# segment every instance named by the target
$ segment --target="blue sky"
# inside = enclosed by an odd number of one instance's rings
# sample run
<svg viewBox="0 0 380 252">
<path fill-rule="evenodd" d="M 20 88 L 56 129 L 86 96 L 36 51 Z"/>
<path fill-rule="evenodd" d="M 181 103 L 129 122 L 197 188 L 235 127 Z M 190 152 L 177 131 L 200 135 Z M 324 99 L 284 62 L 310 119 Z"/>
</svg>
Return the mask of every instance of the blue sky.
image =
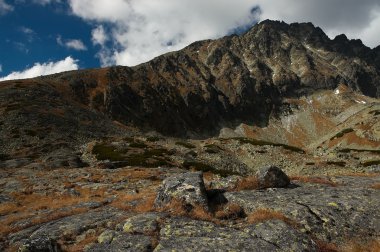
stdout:
<svg viewBox="0 0 380 252">
<path fill-rule="evenodd" d="M 368 47 L 374 47 L 380 44 L 380 34 L 377 29 L 380 25 L 380 1 L 376 0 L 212 0 L 61 0 L 0 0 L 0 80 L 33 77 L 62 71 L 118 65 L 132 66 L 149 60 L 168 51 L 177 50 L 197 40 L 221 37 L 235 31 L 241 32 L 260 20 L 268 19 L 283 20 L 287 22 L 312 22 L 323 29 L 331 38 L 344 32 L 351 38 L 360 38 Z"/>
<path fill-rule="evenodd" d="M 99 61 L 96 57 L 97 48 L 91 44 L 91 24 L 82 20 L 78 17 L 69 14 L 69 9 L 67 4 L 48 4 L 46 5 L 34 4 L 30 2 L 14 5 L 14 10 L 5 15 L 0 16 L 0 63 L 2 66 L 2 71 L 0 74 L 4 76 L 13 71 L 20 71 L 30 67 L 37 62 L 56 62 L 70 56 L 74 59 L 78 59 L 78 64 L 80 68 L 86 68 L 99 67 Z M 69 47 L 65 44 L 73 40 L 81 41 L 85 48 L 77 47 Z M 57 43 L 60 37 L 61 44 Z"/>
</svg>

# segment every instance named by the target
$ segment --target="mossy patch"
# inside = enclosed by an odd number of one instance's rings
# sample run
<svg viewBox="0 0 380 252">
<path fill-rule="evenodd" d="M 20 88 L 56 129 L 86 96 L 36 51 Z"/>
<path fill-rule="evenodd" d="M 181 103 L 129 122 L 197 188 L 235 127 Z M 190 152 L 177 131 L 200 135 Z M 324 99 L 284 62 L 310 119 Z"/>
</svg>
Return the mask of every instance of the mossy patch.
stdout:
<svg viewBox="0 0 380 252">
<path fill-rule="evenodd" d="M 126 150 L 120 150 L 113 146 L 105 144 L 98 144 L 94 146 L 92 150 L 92 154 L 94 154 L 98 160 L 102 160 L 102 161 L 106 160 L 113 161 L 123 161 L 125 160 L 125 156 Z"/>
<path fill-rule="evenodd" d="M 197 147 L 196 146 L 192 144 L 187 142 L 177 141 L 175 144 L 179 146 L 182 146 L 189 149 L 193 149 Z"/>
<path fill-rule="evenodd" d="M 163 156 L 166 152 L 166 150 L 154 149 L 152 150 L 146 150 L 146 151 L 142 153 L 129 155 L 125 160 L 126 164 L 131 166 L 135 166 L 150 167 L 150 168 L 155 167 L 167 165 L 169 165 L 169 163 L 165 157 Z"/>
<path fill-rule="evenodd" d="M 141 153 L 137 153 L 129 154 L 127 149 L 121 149 L 111 145 L 103 144 L 99 144 L 94 146 L 92 152 L 98 160 L 108 160 L 115 163 L 116 167 L 129 166 L 154 167 L 156 167 L 170 164 L 165 155 L 170 153 L 165 149 L 161 148 L 157 149 L 151 149 L 145 150 Z"/>
</svg>

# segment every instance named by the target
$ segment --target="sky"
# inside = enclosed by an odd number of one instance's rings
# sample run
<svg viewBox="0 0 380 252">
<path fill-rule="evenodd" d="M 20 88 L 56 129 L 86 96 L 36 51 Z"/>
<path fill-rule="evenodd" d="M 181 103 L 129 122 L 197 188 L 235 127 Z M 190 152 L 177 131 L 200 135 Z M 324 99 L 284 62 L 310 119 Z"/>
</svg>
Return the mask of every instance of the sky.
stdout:
<svg viewBox="0 0 380 252">
<path fill-rule="evenodd" d="M 133 66 L 147 61 L 166 52 L 180 49 L 195 41 L 206 39 L 213 39 L 234 33 L 242 33 L 258 22 L 265 19 L 280 20 L 287 22 L 311 22 L 320 27 L 332 38 L 344 32 L 350 39 L 361 39 L 365 45 L 372 48 L 380 45 L 380 0 L 203 0 L 0 0 L 0 80 L 28 78 L 65 71 L 89 68 L 95 68 L 116 65 Z"/>
</svg>

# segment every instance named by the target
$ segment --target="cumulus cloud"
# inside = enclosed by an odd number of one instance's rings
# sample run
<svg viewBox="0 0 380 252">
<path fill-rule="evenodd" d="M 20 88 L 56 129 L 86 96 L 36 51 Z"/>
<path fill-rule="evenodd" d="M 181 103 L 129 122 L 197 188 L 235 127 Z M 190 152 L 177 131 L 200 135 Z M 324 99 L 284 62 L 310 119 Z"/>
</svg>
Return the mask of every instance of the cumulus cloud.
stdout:
<svg viewBox="0 0 380 252">
<path fill-rule="evenodd" d="M 289 0 L 285 1 L 275 0 L 240 0 L 236 1 L 228 0 L 164 0 L 160 1 L 150 0 L 68 0 L 72 13 L 77 16 L 96 25 L 92 33 L 92 39 L 93 43 L 101 46 L 98 56 L 103 66 L 111 64 L 130 65 L 136 65 L 168 51 L 177 50 L 197 40 L 220 37 L 228 34 L 237 27 L 245 27 L 253 24 L 256 20 L 273 19 L 288 22 L 311 22 L 325 30 L 330 37 L 343 33 L 347 34 L 349 38 L 361 38 L 366 45 L 373 47 L 380 44 L 380 34 L 377 30 L 380 25 L 380 0 Z M 102 26 L 106 24 L 107 30 Z"/>
<path fill-rule="evenodd" d="M 365 44 L 371 47 L 376 46 L 380 44 L 380 33 L 377 31 L 380 24 L 380 1 L 376 0 L 363 0 L 359 1 L 355 0 L 289 0 L 285 1 L 271 0 L 256 0 L 262 11 L 261 19 L 269 19 L 282 20 L 286 22 L 311 22 L 320 27 L 332 38 L 339 34 L 344 33 L 350 38 L 362 39 Z"/>
<path fill-rule="evenodd" d="M 99 26 L 92 30 L 92 41 L 94 45 L 97 45 L 104 46 L 108 39 L 108 37 L 104 28 L 102 25 L 99 25 Z"/>
<path fill-rule="evenodd" d="M 14 7 L 6 3 L 5 0 L 0 0 L 0 16 L 3 15 L 8 14 L 6 13 L 10 12 L 14 10 Z"/>
<path fill-rule="evenodd" d="M 168 51 L 179 49 L 197 40 L 220 37 L 239 26 L 254 22 L 258 16 L 250 11 L 255 5 L 252 0 L 241 0 L 237 1 L 225 0 L 181 0 L 165 0 L 161 1 L 143 0 L 115 0 L 111 1 L 99 0 L 69 0 L 73 14 L 92 22 L 105 23 L 110 27 L 109 32 L 105 37 L 109 37 L 113 44 L 101 49 L 99 53 L 102 64 L 136 65 Z M 93 33 L 93 41 L 99 44 L 102 42 L 100 34 L 105 31 L 100 28 Z"/>
<path fill-rule="evenodd" d="M 78 62 L 78 60 L 74 59 L 70 56 L 60 61 L 55 62 L 39 63 L 35 63 L 33 67 L 24 70 L 19 72 L 13 72 L 6 76 L 0 78 L 0 81 L 19 79 L 31 78 L 39 76 L 52 74 L 61 72 L 66 71 L 75 70 L 79 69 Z"/>
<path fill-rule="evenodd" d="M 67 48 L 72 49 L 79 51 L 83 51 L 87 50 L 87 48 L 81 40 L 77 39 L 70 39 L 63 41 L 62 37 L 60 36 L 58 36 L 56 40 L 59 45 Z"/>
</svg>

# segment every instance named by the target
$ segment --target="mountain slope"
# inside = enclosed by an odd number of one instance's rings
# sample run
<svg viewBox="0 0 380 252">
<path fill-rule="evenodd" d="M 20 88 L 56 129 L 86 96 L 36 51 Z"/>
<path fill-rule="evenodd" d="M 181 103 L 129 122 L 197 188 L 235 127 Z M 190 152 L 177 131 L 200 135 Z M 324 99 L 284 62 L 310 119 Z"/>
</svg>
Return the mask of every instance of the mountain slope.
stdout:
<svg viewBox="0 0 380 252">
<path fill-rule="evenodd" d="M 144 129 L 153 129 L 165 134 L 182 136 L 201 135 L 214 135 L 224 126 L 232 127 L 241 122 L 259 125 L 267 125 L 270 116 L 276 113 L 284 98 L 295 98 L 310 94 L 321 89 L 335 89 L 339 84 L 343 84 L 368 96 L 380 97 L 380 75 L 376 49 L 372 50 L 366 47 L 359 41 L 350 41 L 343 35 L 331 40 L 318 28 L 309 23 L 288 25 L 280 22 L 264 21 L 242 36 L 230 36 L 218 40 L 197 42 L 180 51 L 166 54 L 146 63 L 133 68 L 115 67 L 109 69 L 103 84 L 107 88 L 94 94 L 94 89 L 98 89 L 92 77 L 87 81 L 77 77 L 76 73 L 55 77 L 57 81 L 69 81 L 75 95 L 84 103 L 126 124 L 130 123 Z"/>
<path fill-rule="evenodd" d="M 40 153 L 51 152 L 55 144 L 62 142 L 59 146 L 71 153 L 77 152 L 78 146 L 91 140 L 109 136 L 132 134 L 138 130 L 147 131 L 153 130 L 168 136 L 199 138 L 218 136 L 223 127 L 234 129 L 240 125 L 258 128 L 260 133 L 258 137 L 304 148 L 315 148 L 324 143 L 315 143 L 317 139 L 330 134 L 336 125 L 326 113 L 325 102 L 320 109 L 310 108 L 314 113 L 305 116 L 307 122 L 311 118 L 324 119 L 324 126 L 311 137 L 303 137 L 314 130 L 315 126 L 307 126 L 305 120 L 295 121 L 302 130 L 291 132 L 295 137 L 286 137 L 287 128 L 277 123 L 303 108 L 299 103 L 308 99 L 318 92 L 335 89 L 342 84 L 352 91 L 350 95 L 363 95 L 375 98 L 380 97 L 380 86 L 379 47 L 372 50 L 357 40 L 349 40 L 342 34 L 331 41 L 321 29 L 309 23 L 294 24 L 272 21 L 263 21 L 241 36 L 230 36 L 219 39 L 196 42 L 179 51 L 166 54 L 135 67 L 115 67 L 67 72 L 28 80 L 10 81 L 0 84 L 1 107 L 0 130 L 0 143 L 3 155 L 34 156 L 33 151 L 28 154 L 24 150 L 37 149 Z M 272 125 L 280 130 L 277 138 L 265 133 Z M 254 137 L 249 130 L 237 135 Z M 331 92 L 324 97 L 327 101 L 333 96 Z M 341 106 L 340 113 L 344 113 L 345 107 Z"/>
</svg>

